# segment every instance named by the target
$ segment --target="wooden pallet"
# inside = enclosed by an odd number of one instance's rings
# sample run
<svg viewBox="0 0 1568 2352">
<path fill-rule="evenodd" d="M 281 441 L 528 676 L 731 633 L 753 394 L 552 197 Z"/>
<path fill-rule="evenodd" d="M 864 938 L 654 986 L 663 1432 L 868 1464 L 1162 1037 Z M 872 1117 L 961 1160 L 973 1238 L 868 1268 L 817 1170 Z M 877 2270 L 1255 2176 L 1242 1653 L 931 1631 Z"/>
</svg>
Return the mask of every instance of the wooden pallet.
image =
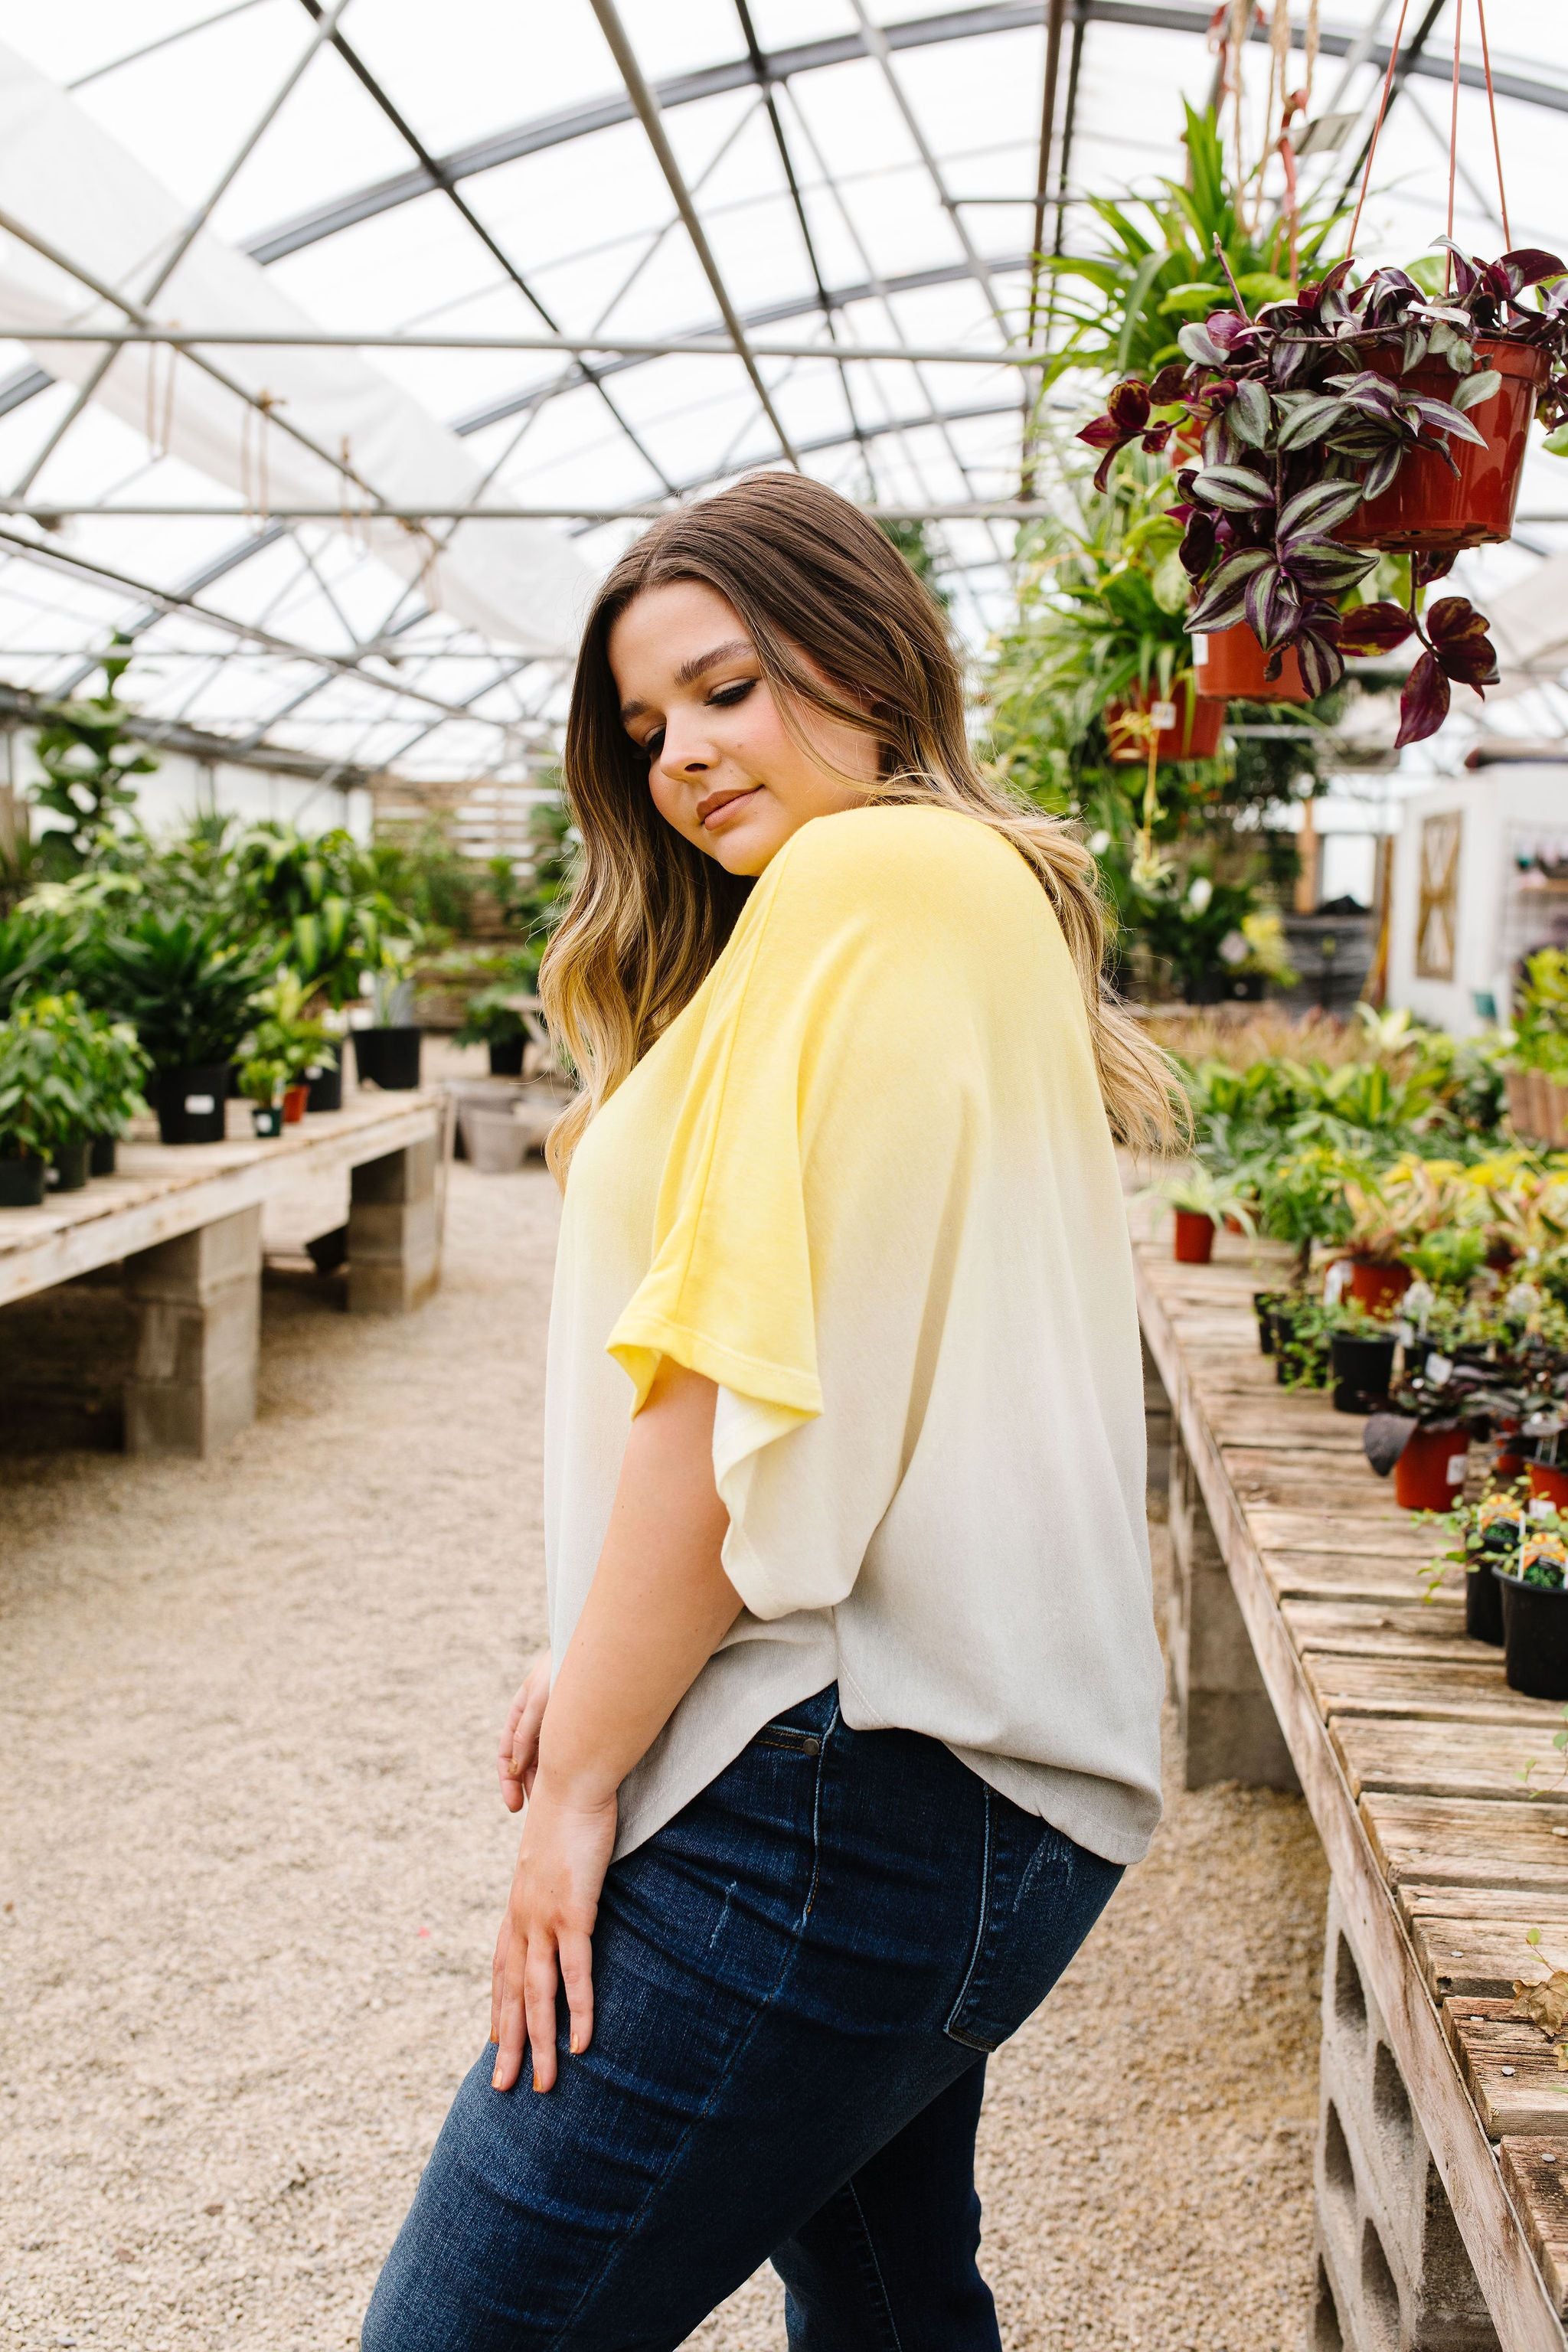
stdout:
<svg viewBox="0 0 1568 2352">
<path fill-rule="evenodd" d="M 1568 1967 L 1568 1786 L 1559 1784 L 1552 1738 L 1563 1711 L 1507 1689 L 1500 1653 L 1464 1638 L 1461 1571 L 1432 1604 L 1423 1601 L 1419 1570 L 1439 1547 L 1431 1528 L 1401 1510 L 1361 1455 L 1359 1420 L 1334 1415 L 1327 1396 L 1281 1391 L 1259 1353 L 1250 1294 L 1279 1276 L 1273 1252 L 1263 1275 L 1247 1244 L 1221 1235 L 1210 1267 L 1172 1264 L 1167 1230 L 1132 1204 L 1140 1316 L 1256 1654 L 1415 2105 L 1501 2341 L 1510 2352 L 1563 2352 L 1568 2305 L 1568 2082 L 1545 2035 L 1510 2014 L 1512 1979 L 1543 1972 L 1523 1937 L 1535 1926 L 1551 1963 Z M 1544 1793 L 1531 1797 L 1520 1774 L 1534 1758 Z"/>
</svg>

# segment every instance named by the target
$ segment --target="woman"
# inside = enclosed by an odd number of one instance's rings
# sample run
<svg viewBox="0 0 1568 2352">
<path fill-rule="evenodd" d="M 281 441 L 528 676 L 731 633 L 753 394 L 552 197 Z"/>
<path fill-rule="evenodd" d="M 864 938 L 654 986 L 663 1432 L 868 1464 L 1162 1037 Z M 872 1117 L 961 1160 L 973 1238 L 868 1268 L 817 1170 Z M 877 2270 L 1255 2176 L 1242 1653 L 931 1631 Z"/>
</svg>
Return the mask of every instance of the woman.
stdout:
<svg viewBox="0 0 1568 2352">
<path fill-rule="evenodd" d="M 586 627 L 568 727 L 564 779 L 583 845 L 582 879 L 542 974 L 550 1022 L 585 1082 L 551 1141 L 565 1196 L 549 1346 L 546 1496 L 552 1648 L 521 1689 L 501 1742 L 502 1792 L 527 1812 L 494 1970 L 491 2049 L 462 2086 L 369 2311 L 364 2352 L 647 2352 L 674 2345 L 771 2255 L 796 2352 L 977 2352 L 1000 2341 L 981 2273 L 972 2161 L 986 2055 L 1037 2007 L 1156 1822 L 1160 1664 L 1151 1615 L 1139 1340 L 1112 1132 L 1161 1140 L 1173 1121 L 1165 1066 L 1100 992 L 1101 920 L 1089 857 L 1063 828 L 983 780 L 968 749 L 960 676 L 939 609 L 873 522 L 803 477 L 767 474 L 658 522 L 609 574 Z"/>
</svg>

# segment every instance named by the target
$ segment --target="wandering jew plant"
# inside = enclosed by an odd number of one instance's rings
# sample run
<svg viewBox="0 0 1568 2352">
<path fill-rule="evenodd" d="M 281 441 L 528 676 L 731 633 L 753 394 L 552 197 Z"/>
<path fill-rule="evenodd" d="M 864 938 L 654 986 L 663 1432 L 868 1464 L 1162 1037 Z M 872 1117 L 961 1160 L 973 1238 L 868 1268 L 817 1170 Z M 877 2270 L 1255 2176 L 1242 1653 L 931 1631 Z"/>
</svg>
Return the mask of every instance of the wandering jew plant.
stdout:
<svg viewBox="0 0 1568 2352">
<path fill-rule="evenodd" d="M 1278 677 L 1285 650 L 1295 647 L 1308 689 L 1319 695 L 1339 682 L 1347 656 L 1386 654 L 1415 635 L 1422 648 L 1402 695 L 1400 745 L 1435 733 L 1448 711 L 1450 680 L 1481 688 L 1498 676 L 1486 621 L 1464 597 L 1445 596 L 1422 614 L 1422 592 L 1452 567 L 1453 551 L 1412 556 L 1409 608 L 1386 601 L 1343 607 L 1377 563 L 1376 552 L 1338 538 L 1359 506 L 1388 489 L 1413 452 L 1432 451 L 1457 472 L 1452 444 L 1486 442 L 1468 414 L 1498 390 L 1502 378 L 1480 361 L 1477 344 L 1494 336 L 1542 349 L 1546 380 L 1537 405 L 1554 453 L 1568 455 L 1568 278 L 1557 256 L 1522 248 L 1488 265 L 1451 247 L 1452 290 L 1436 298 L 1402 269 L 1383 268 L 1352 289 L 1348 258 L 1289 299 L 1266 303 L 1253 318 L 1233 281 L 1234 306 L 1183 326 L 1178 340 L 1187 360 L 1164 365 L 1151 382 L 1124 378 L 1080 438 L 1104 453 L 1094 480 L 1104 491 L 1117 451 L 1136 440 L 1148 452 L 1201 444 L 1201 459 L 1178 472 L 1181 559 L 1195 590 L 1190 628 L 1215 633 L 1247 621 L 1268 652 L 1268 676 Z M 1428 361 L 1445 362 L 1455 380 L 1448 400 L 1415 389 L 1412 373 Z M 1551 291 L 1532 309 L 1521 298 L 1550 280 Z"/>
</svg>

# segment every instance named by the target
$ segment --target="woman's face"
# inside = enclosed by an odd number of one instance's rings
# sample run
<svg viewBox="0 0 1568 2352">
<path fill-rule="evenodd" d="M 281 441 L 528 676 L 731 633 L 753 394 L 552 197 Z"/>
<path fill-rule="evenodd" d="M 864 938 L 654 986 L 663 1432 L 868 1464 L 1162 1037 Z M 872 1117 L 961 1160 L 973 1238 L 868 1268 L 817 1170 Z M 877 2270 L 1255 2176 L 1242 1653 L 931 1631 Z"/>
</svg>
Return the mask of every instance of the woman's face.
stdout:
<svg viewBox="0 0 1568 2352">
<path fill-rule="evenodd" d="M 795 718 L 804 742 L 789 731 L 740 617 L 724 597 L 703 583 L 678 582 L 643 592 L 624 610 L 610 630 L 608 654 L 628 735 L 647 758 L 651 797 L 664 820 L 735 876 L 759 876 L 789 837 L 812 818 L 859 805 L 879 774 L 875 739 L 805 708 Z"/>
</svg>

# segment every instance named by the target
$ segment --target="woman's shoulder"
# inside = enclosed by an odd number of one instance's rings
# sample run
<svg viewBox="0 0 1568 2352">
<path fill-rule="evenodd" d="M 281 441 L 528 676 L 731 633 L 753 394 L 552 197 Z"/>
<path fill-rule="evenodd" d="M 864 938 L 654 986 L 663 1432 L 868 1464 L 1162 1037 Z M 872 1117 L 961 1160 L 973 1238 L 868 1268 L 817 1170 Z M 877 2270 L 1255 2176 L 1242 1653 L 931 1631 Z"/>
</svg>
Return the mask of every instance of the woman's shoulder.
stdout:
<svg viewBox="0 0 1568 2352">
<path fill-rule="evenodd" d="M 950 807 L 899 803 L 841 812 L 808 822 L 784 845 L 764 877 L 767 897 L 795 906 L 816 905 L 823 915 L 860 913 L 869 908 L 907 919 L 973 909 L 978 901 L 996 909 L 1011 898 L 1026 907 L 1044 896 L 1022 856 L 996 827 Z"/>
</svg>

